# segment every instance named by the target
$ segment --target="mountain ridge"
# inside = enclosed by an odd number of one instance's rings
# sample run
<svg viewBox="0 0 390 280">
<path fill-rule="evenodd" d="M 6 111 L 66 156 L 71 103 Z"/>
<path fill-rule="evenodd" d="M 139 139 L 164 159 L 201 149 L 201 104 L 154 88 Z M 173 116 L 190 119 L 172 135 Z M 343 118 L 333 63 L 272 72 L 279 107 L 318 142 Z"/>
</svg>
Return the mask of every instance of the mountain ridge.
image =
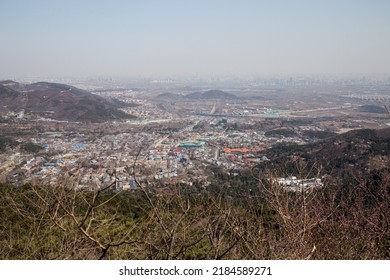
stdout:
<svg viewBox="0 0 390 280">
<path fill-rule="evenodd" d="M 267 157 L 272 159 L 272 164 L 265 163 L 263 167 L 267 166 L 280 167 L 284 166 L 291 173 L 296 172 L 298 165 L 304 166 L 307 172 L 314 166 L 322 166 L 323 170 L 329 174 L 351 170 L 366 172 L 388 168 L 390 165 L 390 127 L 379 129 L 362 129 L 354 130 L 327 138 L 312 144 L 304 145 L 283 145 L 275 146 L 266 152 Z"/>
<path fill-rule="evenodd" d="M 70 121 L 93 122 L 100 122 L 125 119 L 131 119 L 135 117 L 119 110 L 120 106 L 114 102 L 81 89 L 69 85 L 56 83 L 40 82 L 29 84 L 23 84 L 8 80 L 0 82 L 0 106 L 7 111 L 19 111 L 24 110 L 29 113 L 32 113 L 58 120 Z"/>
<path fill-rule="evenodd" d="M 239 98 L 235 95 L 221 90 L 208 90 L 204 92 L 197 92 L 191 93 L 185 96 L 186 98 L 193 99 L 226 99 L 230 100 L 234 99 L 238 99 Z"/>
</svg>

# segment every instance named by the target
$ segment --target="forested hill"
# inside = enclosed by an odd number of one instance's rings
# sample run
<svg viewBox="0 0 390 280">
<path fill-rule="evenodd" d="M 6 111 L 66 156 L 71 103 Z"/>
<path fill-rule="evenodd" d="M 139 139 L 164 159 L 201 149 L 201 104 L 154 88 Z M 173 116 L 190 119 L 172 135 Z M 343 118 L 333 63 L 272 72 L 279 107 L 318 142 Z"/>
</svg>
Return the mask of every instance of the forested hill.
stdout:
<svg viewBox="0 0 390 280">
<path fill-rule="evenodd" d="M 374 170 L 379 170 L 390 167 L 390 128 L 378 129 L 380 130 L 363 129 L 350 131 L 346 133 L 330 137 L 318 142 L 307 145 L 285 144 L 276 145 L 265 153 L 272 161 L 272 166 L 279 166 L 279 168 L 286 168 L 286 165 L 293 169 L 293 165 L 297 165 L 298 162 L 310 168 L 315 165 L 320 166 L 328 173 L 339 173 L 345 170 L 349 170 L 353 169 L 357 172 L 368 172 Z M 270 162 L 263 165 L 270 165 Z"/>
<path fill-rule="evenodd" d="M 11 111 L 17 112 L 23 110 L 27 113 L 31 113 L 58 120 L 73 121 L 85 122 L 83 121 L 97 122 L 126 119 L 130 119 L 135 117 L 119 110 L 120 105 L 116 104 L 115 101 L 109 100 L 69 85 L 55 83 L 41 82 L 30 84 L 23 84 L 12 81 L 2 81 L 0 84 L 0 105 L 3 109 L 3 113 Z"/>
</svg>

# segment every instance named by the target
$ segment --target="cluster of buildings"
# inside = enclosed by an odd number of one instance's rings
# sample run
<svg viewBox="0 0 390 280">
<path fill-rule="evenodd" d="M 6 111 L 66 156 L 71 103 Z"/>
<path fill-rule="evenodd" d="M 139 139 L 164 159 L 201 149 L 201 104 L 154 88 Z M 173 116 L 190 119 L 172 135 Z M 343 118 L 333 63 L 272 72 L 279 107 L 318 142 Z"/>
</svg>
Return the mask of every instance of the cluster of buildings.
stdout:
<svg viewBox="0 0 390 280">
<path fill-rule="evenodd" d="M 282 187 L 288 191 L 289 191 L 295 192 L 313 190 L 311 189 L 323 187 L 323 183 L 321 178 L 298 178 L 294 176 L 290 176 L 292 177 L 282 178 L 277 178 L 269 180 L 272 182 L 272 183 Z"/>
<path fill-rule="evenodd" d="M 200 180 L 207 181 L 209 166 L 214 165 L 228 169 L 241 169 L 263 161 L 269 160 L 264 153 L 266 149 L 281 140 L 274 137 L 266 137 L 264 133 L 251 130 L 243 131 L 231 131 L 220 128 L 227 125 L 227 119 L 196 117 L 191 116 L 178 122 L 170 121 L 159 122 L 158 120 L 148 123 L 123 123 L 119 132 L 112 132 L 108 129 L 104 132 L 95 133 L 83 129 L 41 132 L 28 140 L 45 149 L 37 154 L 18 152 L 11 150 L 7 151 L 8 155 L 2 155 L 2 166 L 0 166 L 0 180 L 21 183 L 36 181 L 42 181 L 55 185 L 66 179 L 76 180 L 79 187 L 98 187 L 114 183 L 117 189 L 130 189 L 138 187 L 134 179 L 142 181 L 160 180 L 174 182 Z M 206 123 L 208 129 L 196 129 L 201 123 Z"/>
</svg>

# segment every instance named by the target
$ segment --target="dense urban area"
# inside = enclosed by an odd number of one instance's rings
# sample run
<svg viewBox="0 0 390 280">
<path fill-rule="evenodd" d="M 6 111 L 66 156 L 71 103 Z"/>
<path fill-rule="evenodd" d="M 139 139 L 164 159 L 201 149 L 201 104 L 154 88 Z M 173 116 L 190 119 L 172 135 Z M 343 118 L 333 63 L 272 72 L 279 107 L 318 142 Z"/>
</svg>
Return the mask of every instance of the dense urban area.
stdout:
<svg viewBox="0 0 390 280">
<path fill-rule="evenodd" d="M 77 187 L 98 188 L 116 180 L 116 189 L 130 189 L 138 187 L 134 180 L 142 182 L 159 181 L 162 185 L 180 182 L 188 184 L 197 181 L 206 186 L 213 175 L 209 166 L 217 166 L 232 172 L 253 166 L 259 163 L 272 160 L 273 155 L 266 151 L 277 145 L 283 143 L 307 144 L 355 129 L 370 128 L 384 128 L 390 125 L 390 119 L 386 104 L 390 104 L 389 81 L 363 79 L 355 80 L 287 79 L 239 81 L 235 83 L 219 80 L 206 80 L 204 86 L 198 81 L 176 81 L 168 79 L 145 81 L 137 81 L 131 86 L 124 84 L 117 85 L 113 80 L 99 80 L 84 82 L 68 80 L 68 82 L 102 97 L 132 105 L 119 109 L 134 118 L 94 122 L 93 119 L 86 122 L 51 119 L 50 112 L 43 116 L 37 112 L 24 110 L 3 112 L 1 118 L 1 152 L 0 181 L 21 184 L 28 182 L 42 182 L 54 184 L 68 176 L 77 179 Z M 298 174 L 285 174 L 287 178 Z"/>
</svg>

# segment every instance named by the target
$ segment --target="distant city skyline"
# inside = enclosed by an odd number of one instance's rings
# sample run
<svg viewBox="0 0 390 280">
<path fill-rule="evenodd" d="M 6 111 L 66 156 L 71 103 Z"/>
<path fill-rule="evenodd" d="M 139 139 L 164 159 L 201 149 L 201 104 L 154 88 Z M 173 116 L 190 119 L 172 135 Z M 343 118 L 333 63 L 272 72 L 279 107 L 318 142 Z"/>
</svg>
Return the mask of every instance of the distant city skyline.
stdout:
<svg viewBox="0 0 390 280">
<path fill-rule="evenodd" d="M 108 1 L 59 1 L 39 0 L 35 1 L 5 0 L 0 3 L 0 79 L 27 76 L 40 76 L 55 77 L 66 76 L 77 77 L 100 76 L 183 76 L 232 75 L 236 76 L 251 75 L 270 75 L 279 73 L 289 75 L 332 74 L 349 75 L 390 75 L 390 1 L 382 0 L 365 1 L 339 0 L 318 1 L 298 0 L 255 1 L 245 0 L 239 1 L 221 0 L 207 1 L 203 0 L 191 1 L 126 1 L 122 0 Z"/>
</svg>

